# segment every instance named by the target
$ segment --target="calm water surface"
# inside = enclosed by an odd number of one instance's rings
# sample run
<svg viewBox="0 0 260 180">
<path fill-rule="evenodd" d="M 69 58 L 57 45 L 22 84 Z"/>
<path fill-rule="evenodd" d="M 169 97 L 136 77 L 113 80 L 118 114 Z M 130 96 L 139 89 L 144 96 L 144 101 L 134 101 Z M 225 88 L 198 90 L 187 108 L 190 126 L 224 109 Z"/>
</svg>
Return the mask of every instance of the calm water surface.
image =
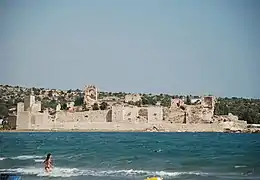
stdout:
<svg viewBox="0 0 260 180">
<path fill-rule="evenodd" d="M 93 180 L 134 180 L 132 179 L 141 180 L 149 176 L 159 176 L 165 179 L 210 180 L 235 180 L 260 179 L 260 134 L 235 134 L 213 133 L 78 133 L 53 132 L 49 133 L 0 133 L 0 172 L 13 172 L 22 174 L 23 180 L 44 179 L 52 179 L 56 180 L 63 179 L 80 180 L 84 179 Z M 49 175 L 44 172 L 43 163 L 44 158 L 48 152 L 53 153 L 54 163 L 54 171 Z"/>
</svg>

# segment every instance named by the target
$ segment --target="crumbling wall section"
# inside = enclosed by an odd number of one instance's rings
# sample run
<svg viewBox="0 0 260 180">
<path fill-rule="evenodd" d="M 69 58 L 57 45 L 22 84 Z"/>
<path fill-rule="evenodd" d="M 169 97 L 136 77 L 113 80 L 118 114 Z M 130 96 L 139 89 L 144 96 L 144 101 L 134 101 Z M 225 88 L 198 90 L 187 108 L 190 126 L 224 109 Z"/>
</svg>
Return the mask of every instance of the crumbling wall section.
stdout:
<svg viewBox="0 0 260 180">
<path fill-rule="evenodd" d="M 138 123 L 148 123 L 148 109 L 146 108 L 139 108 L 138 113 L 138 115 L 136 121 Z"/>
<path fill-rule="evenodd" d="M 210 108 L 204 108 L 203 105 L 189 105 L 187 109 L 187 120 L 188 118 L 187 122 L 190 123 L 208 123 L 212 123 L 213 121 L 213 119 L 212 118 L 214 114 L 213 113 L 214 110 Z"/>
<path fill-rule="evenodd" d="M 164 111 L 167 112 L 168 115 L 167 116 L 165 119 L 166 122 L 173 123 L 185 123 L 186 110 L 182 109 L 181 108 L 176 106 L 173 106 L 167 110 Z"/>
<path fill-rule="evenodd" d="M 124 107 L 123 111 L 124 117 L 123 115 L 124 122 L 133 123 L 137 120 L 139 108 L 134 106 L 128 106 L 130 107 L 126 106 L 128 107 Z"/>
<path fill-rule="evenodd" d="M 151 123 L 155 123 L 162 122 L 163 120 L 163 111 L 162 107 L 158 106 L 150 106 L 152 107 L 148 107 L 148 122 Z"/>
</svg>

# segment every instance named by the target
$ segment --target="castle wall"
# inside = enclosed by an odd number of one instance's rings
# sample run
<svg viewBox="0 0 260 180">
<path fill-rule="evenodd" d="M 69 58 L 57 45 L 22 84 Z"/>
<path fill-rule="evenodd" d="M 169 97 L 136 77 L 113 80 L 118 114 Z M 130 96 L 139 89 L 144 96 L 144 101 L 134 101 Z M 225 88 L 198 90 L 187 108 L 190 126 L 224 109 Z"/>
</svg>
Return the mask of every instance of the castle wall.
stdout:
<svg viewBox="0 0 260 180">
<path fill-rule="evenodd" d="M 53 122 L 48 118 L 48 114 L 46 113 L 34 113 L 36 114 L 32 114 L 31 119 L 31 128 L 29 129 L 52 129 L 53 125 Z"/>
<path fill-rule="evenodd" d="M 19 112 L 17 115 L 17 122 L 16 122 L 17 124 L 16 129 L 19 129 L 17 130 L 22 129 L 20 130 L 25 129 L 30 129 L 31 125 L 31 113 L 28 111 L 22 111 L 24 112 Z"/>
<path fill-rule="evenodd" d="M 146 108 L 142 108 L 144 107 L 138 109 L 138 116 L 136 120 L 136 123 L 148 123 L 148 109 Z"/>
<path fill-rule="evenodd" d="M 89 111 L 87 112 L 88 118 L 87 116 L 88 121 L 93 122 L 102 122 L 102 123 L 106 122 L 106 116 L 109 110 L 99 110 L 95 111 Z"/>
<path fill-rule="evenodd" d="M 19 102 L 18 104 L 17 102 L 17 113 L 25 111 L 24 110 L 24 103 L 23 102 Z"/>
<path fill-rule="evenodd" d="M 124 117 L 123 108 L 125 107 L 121 106 L 112 106 L 112 122 L 124 122 Z"/>
<path fill-rule="evenodd" d="M 179 109 L 174 109 L 176 110 L 170 110 L 168 116 L 165 120 L 166 122 L 175 123 L 184 123 L 185 121 L 185 112 L 183 110 Z"/>
<path fill-rule="evenodd" d="M 106 122 L 107 120 L 107 114 L 109 110 L 98 110 L 94 111 L 90 111 L 80 112 L 75 112 L 73 113 L 61 111 L 62 112 L 57 112 L 57 117 L 56 122 L 64 121 L 65 122 Z"/>
<path fill-rule="evenodd" d="M 41 111 L 41 102 L 37 102 L 33 104 L 32 104 L 31 108 L 31 112 L 37 112 Z"/>
<path fill-rule="evenodd" d="M 163 112 L 162 107 L 152 106 L 154 107 L 148 107 L 148 121 L 149 123 L 160 122 L 163 120 Z"/>
<path fill-rule="evenodd" d="M 209 123 L 212 121 L 213 113 L 214 115 L 213 111 L 215 110 L 207 108 L 203 108 L 203 106 L 199 105 L 192 105 L 188 107 L 187 111 L 188 119 L 188 123 Z"/>
<path fill-rule="evenodd" d="M 139 108 L 137 107 L 124 107 L 123 112 L 123 122 L 133 123 L 137 120 Z"/>
</svg>

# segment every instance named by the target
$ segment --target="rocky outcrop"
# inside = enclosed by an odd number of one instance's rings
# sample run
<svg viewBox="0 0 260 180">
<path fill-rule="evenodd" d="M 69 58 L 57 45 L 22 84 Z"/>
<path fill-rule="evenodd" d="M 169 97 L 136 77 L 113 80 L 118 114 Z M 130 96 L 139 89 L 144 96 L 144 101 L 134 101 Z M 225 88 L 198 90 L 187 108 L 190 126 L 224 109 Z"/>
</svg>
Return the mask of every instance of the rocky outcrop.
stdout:
<svg viewBox="0 0 260 180">
<path fill-rule="evenodd" d="M 235 129 L 237 130 L 233 129 L 226 128 L 225 130 L 224 128 L 224 132 L 229 133 L 260 133 L 260 129 L 252 128 L 248 128 L 240 130 L 241 129 Z"/>
<path fill-rule="evenodd" d="M 165 128 L 161 125 L 155 125 L 151 128 L 149 128 L 145 129 L 145 132 L 165 132 Z"/>
<path fill-rule="evenodd" d="M 213 121 L 222 125 L 224 129 L 225 132 L 229 132 L 227 131 L 233 132 L 242 131 L 246 129 L 247 127 L 247 122 L 242 120 L 238 120 L 238 117 L 230 113 L 228 115 L 218 116 L 213 116 Z"/>
</svg>

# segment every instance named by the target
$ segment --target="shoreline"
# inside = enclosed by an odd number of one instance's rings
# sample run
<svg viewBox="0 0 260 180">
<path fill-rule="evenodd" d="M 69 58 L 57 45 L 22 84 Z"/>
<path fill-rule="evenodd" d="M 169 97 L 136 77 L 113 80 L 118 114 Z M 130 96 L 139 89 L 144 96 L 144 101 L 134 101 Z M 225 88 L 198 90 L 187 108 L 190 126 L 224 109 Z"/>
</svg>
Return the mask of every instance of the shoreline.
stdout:
<svg viewBox="0 0 260 180">
<path fill-rule="evenodd" d="M 199 131 L 189 131 L 185 130 L 181 131 L 154 131 L 136 130 L 106 130 L 88 129 L 82 129 L 78 130 L 0 130 L 0 133 L 30 133 L 28 132 L 35 133 L 52 133 L 67 132 L 71 133 L 73 132 L 80 133 L 78 132 L 87 133 L 97 132 L 104 133 L 229 133 L 234 134 L 232 133 L 243 134 L 241 133 L 245 134 L 260 133 L 260 132 L 248 131 L 249 130 L 245 131 L 209 131 L 205 130 Z"/>
<path fill-rule="evenodd" d="M 68 126 L 63 128 L 47 127 L 43 128 L 36 129 L 38 128 L 30 129 L 18 129 L 8 130 L 0 129 L 0 132 L 44 132 L 48 133 L 61 132 L 130 132 L 156 132 L 160 133 L 160 132 L 164 133 L 177 132 L 187 132 L 196 133 L 194 132 L 200 133 L 204 132 L 211 133 L 209 132 L 216 133 L 260 133 L 260 128 L 248 128 L 244 126 L 235 126 L 232 124 L 227 123 L 227 124 L 214 123 L 212 124 L 186 124 L 176 123 L 172 124 L 166 123 L 147 123 L 149 124 L 142 123 L 138 124 L 138 123 L 133 124 L 125 123 L 111 123 L 107 124 L 101 123 L 89 123 L 85 125 L 88 127 L 73 127 Z"/>
</svg>

